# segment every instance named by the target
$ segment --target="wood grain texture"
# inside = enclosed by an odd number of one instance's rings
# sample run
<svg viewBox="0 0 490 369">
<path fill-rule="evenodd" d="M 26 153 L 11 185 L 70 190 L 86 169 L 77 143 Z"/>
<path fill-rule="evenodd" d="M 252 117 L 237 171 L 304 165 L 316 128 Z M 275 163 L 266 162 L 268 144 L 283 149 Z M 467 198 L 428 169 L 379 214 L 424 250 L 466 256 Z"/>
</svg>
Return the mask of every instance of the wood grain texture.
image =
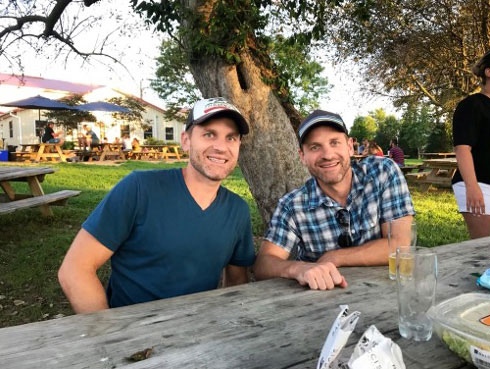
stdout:
<svg viewBox="0 0 490 369">
<path fill-rule="evenodd" d="M 387 267 L 341 268 L 349 284 L 348 288 L 329 291 L 311 291 L 290 280 L 277 279 L 131 306 L 14 327 L 0 329 L 0 368 L 118 368 L 122 367 L 141 368 L 246 368 L 282 368 L 315 368 L 319 353 L 333 321 L 338 313 L 340 304 L 348 304 L 350 309 L 361 311 L 361 317 L 356 329 L 349 339 L 348 348 L 352 348 L 365 330 L 373 323 L 384 334 L 395 340 L 402 349 L 407 368 L 436 368 L 445 369 L 470 368 L 435 337 L 425 343 L 416 343 L 400 338 L 397 328 L 396 291 L 394 283 L 388 279 Z M 437 247 L 439 262 L 438 301 L 463 293 L 479 290 L 471 273 L 481 272 L 487 267 L 490 256 L 490 237 L 446 246 Z M 152 353 L 148 359 L 132 364 L 126 358 L 146 348 L 153 348 Z"/>
<path fill-rule="evenodd" d="M 42 167 L 0 167 L 0 181 L 8 181 L 18 179 L 23 179 L 35 176 L 43 175 L 56 172 L 58 168 Z"/>
<path fill-rule="evenodd" d="M 80 194 L 80 191 L 66 190 L 56 192 L 45 195 L 36 195 L 36 194 L 32 197 L 0 204 L 0 214 L 6 214 L 11 213 L 17 210 L 34 207 L 41 207 L 45 206 L 46 207 L 50 204 L 54 205 L 54 204 L 59 202 L 70 197 L 77 196 Z M 52 215 L 51 208 L 50 210 L 48 206 L 49 213 L 43 213 L 43 215 Z"/>
</svg>

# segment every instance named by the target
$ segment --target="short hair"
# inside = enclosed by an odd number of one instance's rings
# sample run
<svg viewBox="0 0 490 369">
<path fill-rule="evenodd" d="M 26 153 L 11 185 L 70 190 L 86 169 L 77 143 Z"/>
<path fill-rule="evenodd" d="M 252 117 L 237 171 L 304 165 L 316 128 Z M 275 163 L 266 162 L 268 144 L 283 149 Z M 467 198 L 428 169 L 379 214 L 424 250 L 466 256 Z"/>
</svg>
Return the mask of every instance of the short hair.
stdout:
<svg viewBox="0 0 490 369">
<path fill-rule="evenodd" d="M 487 78 L 485 74 L 485 70 L 490 67 L 490 50 L 484 54 L 474 66 L 472 69 L 472 71 L 476 76 L 481 78 L 482 80 L 482 84 L 486 83 Z"/>
<path fill-rule="evenodd" d="M 394 145 L 398 146 L 398 139 L 396 138 L 392 138 L 391 141 Z"/>
</svg>

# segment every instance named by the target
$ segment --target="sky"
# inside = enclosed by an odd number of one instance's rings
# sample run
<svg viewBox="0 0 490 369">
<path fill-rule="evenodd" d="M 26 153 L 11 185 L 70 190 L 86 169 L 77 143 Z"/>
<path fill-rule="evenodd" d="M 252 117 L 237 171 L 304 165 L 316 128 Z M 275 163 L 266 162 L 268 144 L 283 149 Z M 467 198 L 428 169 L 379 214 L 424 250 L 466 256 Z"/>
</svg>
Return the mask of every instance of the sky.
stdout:
<svg viewBox="0 0 490 369">
<path fill-rule="evenodd" d="M 69 6 L 68 10 L 72 16 L 77 15 L 79 19 L 94 17 L 86 23 L 94 25 L 91 29 L 87 29 L 74 36 L 75 43 L 81 51 L 91 50 L 94 44 L 100 44 L 103 39 L 102 35 L 112 33 L 104 50 L 124 63 L 126 69 L 108 59 L 95 58 L 88 62 L 74 55 L 67 57 L 49 58 L 37 55 L 32 49 L 21 47 L 25 75 L 91 84 L 108 85 L 139 96 L 142 90 L 144 100 L 164 108 L 165 102 L 151 89 L 149 80 L 155 77 L 156 65 L 155 59 L 159 54 L 159 48 L 162 37 L 145 27 L 143 20 L 135 15 L 127 1 L 105 0 L 79 12 L 77 5 Z M 360 76 L 353 66 L 324 64 L 325 74 L 333 87 L 325 100 L 320 101 L 320 108 L 340 114 L 349 128 L 357 115 L 365 115 L 377 108 L 383 108 L 389 113 L 396 113 L 388 99 L 364 94 L 359 84 Z M 19 73 L 19 69 L 6 69 L 0 69 L 4 73 Z M 54 49 L 47 49 L 45 54 L 54 55 Z M 101 20 L 94 19 L 102 15 Z"/>
</svg>

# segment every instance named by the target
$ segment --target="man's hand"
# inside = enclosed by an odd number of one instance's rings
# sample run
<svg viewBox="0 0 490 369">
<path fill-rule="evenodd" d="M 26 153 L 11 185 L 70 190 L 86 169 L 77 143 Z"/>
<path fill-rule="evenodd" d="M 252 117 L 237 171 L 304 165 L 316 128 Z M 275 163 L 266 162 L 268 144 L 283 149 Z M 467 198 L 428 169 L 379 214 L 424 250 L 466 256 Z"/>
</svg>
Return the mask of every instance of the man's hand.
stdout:
<svg viewBox="0 0 490 369">
<path fill-rule="evenodd" d="M 336 285 L 343 288 L 347 287 L 347 283 L 334 264 L 328 261 L 312 263 L 288 260 L 290 254 L 282 248 L 268 241 L 264 240 L 262 244 L 254 266 L 254 272 L 257 280 L 279 277 L 291 279 L 296 279 L 300 284 L 304 286 L 308 285 L 311 289 L 318 289 L 322 290 L 333 289 Z"/>
<path fill-rule="evenodd" d="M 322 263 L 306 263 L 298 262 L 293 266 L 291 267 L 293 276 L 300 284 L 304 286 L 308 285 L 311 289 L 318 290 L 330 290 L 337 286 L 344 288 L 347 287 L 347 283 L 344 277 L 340 273 L 333 263 L 328 262 Z"/>
</svg>

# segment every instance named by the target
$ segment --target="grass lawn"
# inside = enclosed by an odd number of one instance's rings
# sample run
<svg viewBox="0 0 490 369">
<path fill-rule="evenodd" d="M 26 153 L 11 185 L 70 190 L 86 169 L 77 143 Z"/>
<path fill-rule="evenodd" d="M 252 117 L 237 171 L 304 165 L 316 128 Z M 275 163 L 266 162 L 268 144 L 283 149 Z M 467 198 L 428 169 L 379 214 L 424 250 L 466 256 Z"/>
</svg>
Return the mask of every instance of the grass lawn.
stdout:
<svg viewBox="0 0 490 369">
<path fill-rule="evenodd" d="M 65 207 L 53 207 L 54 218 L 41 218 L 39 209 L 26 209 L 0 217 L 0 327 L 16 325 L 53 318 L 60 314 L 68 315 L 73 313 L 57 282 L 57 271 L 71 242 L 85 219 L 106 194 L 120 179 L 134 170 L 142 170 L 181 167 L 186 164 L 173 164 L 134 162 L 128 162 L 118 166 L 75 164 L 53 164 L 59 169 L 56 173 L 48 175 L 42 185 L 46 193 L 67 189 L 82 190 L 81 195 L 70 199 Z M 430 191 L 424 194 L 412 188 L 412 194 L 417 214 L 418 237 L 420 245 L 431 246 L 458 242 L 469 238 L 462 218 L 457 211 L 456 204 L 451 191 Z M 254 235 L 260 237 L 263 233 L 264 228 L 255 203 L 239 168 L 223 183 L 226 187 L 238 194 L 248 202 L 251 212 Z M 26 183 L 15 183 L 15 189 L 19 192 L 28 192 Z M 100 269 L 100 277 L 106 281 L 109 271 L 109 266 Z"/>
</svg>

